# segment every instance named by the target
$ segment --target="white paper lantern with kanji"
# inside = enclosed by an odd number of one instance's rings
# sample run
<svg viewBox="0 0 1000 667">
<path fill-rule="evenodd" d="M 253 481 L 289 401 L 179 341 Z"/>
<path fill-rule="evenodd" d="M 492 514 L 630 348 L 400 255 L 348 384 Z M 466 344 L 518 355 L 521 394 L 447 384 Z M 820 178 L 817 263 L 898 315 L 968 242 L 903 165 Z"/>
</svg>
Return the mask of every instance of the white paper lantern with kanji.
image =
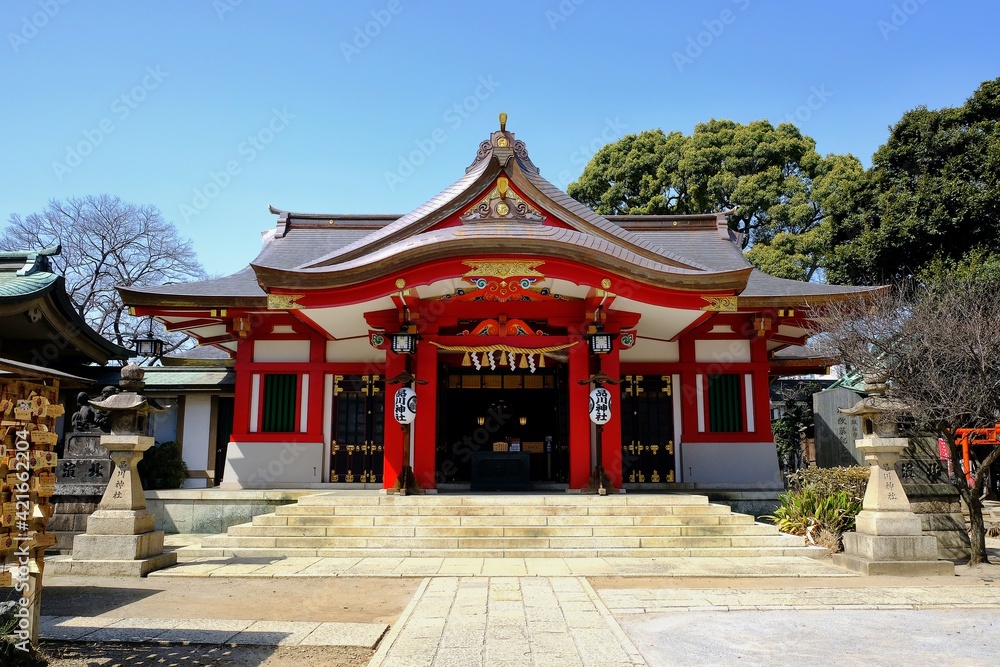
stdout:
<svg viewBox="0 0 1000 667">
<path fill-rule="evenodd" d="M 611 418 L 611 393 L 605 387 L 599 387 L 592 390 L 589 395 L 589 415 L 590 419 L 594 424 L 603 425 L 609 422 Z"/>
<path fill-rule="evenodd" d="M 395 392 L 393 412 L 396 421 L 401 424 L 409 424 L 414 421 L 416 414 L 416 395 L 414 391 L 407 387 L 402 387 Z"/>
</svg>

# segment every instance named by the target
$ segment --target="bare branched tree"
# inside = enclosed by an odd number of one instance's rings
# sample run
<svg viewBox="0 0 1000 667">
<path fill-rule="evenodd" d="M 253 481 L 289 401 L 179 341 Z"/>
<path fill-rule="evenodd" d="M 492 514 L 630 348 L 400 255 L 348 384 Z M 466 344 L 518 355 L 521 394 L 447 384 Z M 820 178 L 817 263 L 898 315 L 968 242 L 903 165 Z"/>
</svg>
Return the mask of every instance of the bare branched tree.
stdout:
<svg viewBox="0 0 1000 667">
<path fill-rule="evenodd" d="M 104 337 L 128 348 L 134 335 L 148 332 L 147 325 L 139 318 L 129 316 L 115 286 L 156 285 L 205 277 L 205 272 L 196 258 L 189 240 L 180 237 L 174 225 L 164 219 L 156 207 L 129 203 L 108 195 L 101 195 L 50 201 L 43 211 L 25 216 L 12 215 L 0 240 L 0 250 L 38 250 L 58 244 L 62 246 L 62 254 L 49 258 L 54 270 L 64 276 L 69 297 L 85 320 Z M 164 350 L 170 352 L 184 345 L 184 335 L 166 333 L 160 328 L 157 335 L 165 341 Z"/>
<path fill-rule="evenodd" d="M 885 375 L 889 384 L 888 395 L 907 407 L 903 421 L 907 436 L 936 435 L 948 443 L 957 491 L 969 510 L 971 527 L 971 564 L 987 562 L 982 499 L 991 464 L 1000 456 L 1000 447 L 991 448 L 972 475 L 971 486 L 963 473 L 963 456 L 958 442 L 958 429 L 988 427 L 1000 421 L 1000 326 L 996 325 L 1000 314 L 1000 281 L 968 275 L 935 279 L 917 288 L 888 290 L 872 295 L 860 308 L 858 303 L 829 306 L 818 326 L 827 332 L 819 337 L 853 369 Z M 903 415 L 887 415 L 898 420 Z"/>
</svg>

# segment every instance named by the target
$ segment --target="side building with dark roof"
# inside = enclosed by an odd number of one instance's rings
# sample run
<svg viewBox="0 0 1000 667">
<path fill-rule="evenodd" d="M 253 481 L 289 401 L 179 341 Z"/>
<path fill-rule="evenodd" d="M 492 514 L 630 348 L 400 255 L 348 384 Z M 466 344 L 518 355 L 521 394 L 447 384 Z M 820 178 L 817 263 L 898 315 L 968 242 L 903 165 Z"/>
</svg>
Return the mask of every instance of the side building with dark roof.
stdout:
<svg viewBox="0 0 1000 667">
<path fill-rule="evenodd" d="M 454 184 L 406 215 L 330 215 L 271 209 L 278 219 L 256 260 L 232 276 L 186 284 L 120 289 L 135 314 L 153 317 L 233 356 L 235 377 L 232 431 L 221 477 L 223 487 L 266 488 L 314 485 L 392 487 L 412 469 L 412 483 L 423 489 L 583 489 L 600 483 L 598 467 L 614 489 L 690 489 L 773 490 L 783 487 L 770 428 L 769 385 L 774 378 L 824 370 L 829 361 L 803 352 L 814 317 L 825 304 L 858 295 L 864 289 L 778 279 L 756 270 L 746 260 L 723 214 L 676 216 L 600 216 L 542 178 L 525 145 L 503 126 L 480 144 L 472 163 Z"/>
</svg>

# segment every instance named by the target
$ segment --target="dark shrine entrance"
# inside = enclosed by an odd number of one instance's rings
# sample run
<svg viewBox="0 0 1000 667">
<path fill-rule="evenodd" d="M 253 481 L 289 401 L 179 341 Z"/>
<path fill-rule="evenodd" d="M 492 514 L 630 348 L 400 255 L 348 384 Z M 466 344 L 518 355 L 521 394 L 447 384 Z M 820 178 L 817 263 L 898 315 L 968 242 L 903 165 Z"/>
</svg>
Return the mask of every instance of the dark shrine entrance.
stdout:
<svg viewBox="0 0 1000 667">
<path fill-rule="evenodd" d="M 669 483 L 675 481 L 674 432 L 672 394 L 672 384 L 670 376 L 654 375 L 627 375 L 622 378 L 621 389 L 622 441 L 622 470 L 624 483 Z"/>
<path fill-rule="evenodd" d="M 568 445 L 567 374 L 565 364 L 556 363 L 531 373 L 526 369 L 511 371 L 503 369 L 477 371 L 464 366 L 442 367 L 440 376 L 436 460 L 437 484 L 471 484 L 472 490 L 525 490 L 548 483 L 565 484 L 569 476 Z M 497 473 L 508 482 L 484 479 L 484 471 Z"/>
<path fill-rule="evenodd" d="M 331 461 L 330 481 L 336 483 L 378 483 L 382 481 L 384 457 L 383 448 L 385 379 L 377 375 L 336 375 L 333 387 Z"/>
</svg>

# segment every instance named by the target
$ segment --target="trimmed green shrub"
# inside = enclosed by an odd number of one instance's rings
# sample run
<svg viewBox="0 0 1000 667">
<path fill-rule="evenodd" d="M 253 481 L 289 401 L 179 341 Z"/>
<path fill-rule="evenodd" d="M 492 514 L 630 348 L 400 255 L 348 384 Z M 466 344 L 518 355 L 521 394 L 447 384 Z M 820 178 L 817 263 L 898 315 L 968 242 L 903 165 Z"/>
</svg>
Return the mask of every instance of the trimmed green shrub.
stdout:
<svg viewBox="0 0 1000 667">
<path fill-rule="evenodd" d="M 814 467 L 804 468 L 788 475 L 789 487 L 794 491 L 809 489 L 825 494 L 841 491 L 846 491 L 853 499 L 862 500 L 865 492 L 870 473 L 870 468 L 865 466 L 822 468 Z"/>
<path fill-rule="evenodd" d="M 148 449 L 138 464 L 138 471 L 144 490 L 175 489 L 179 488 L 188 477 L 188 469 L 181 456 L 181 448 L 175 441 L 166 441 Z"/>
</svg>

